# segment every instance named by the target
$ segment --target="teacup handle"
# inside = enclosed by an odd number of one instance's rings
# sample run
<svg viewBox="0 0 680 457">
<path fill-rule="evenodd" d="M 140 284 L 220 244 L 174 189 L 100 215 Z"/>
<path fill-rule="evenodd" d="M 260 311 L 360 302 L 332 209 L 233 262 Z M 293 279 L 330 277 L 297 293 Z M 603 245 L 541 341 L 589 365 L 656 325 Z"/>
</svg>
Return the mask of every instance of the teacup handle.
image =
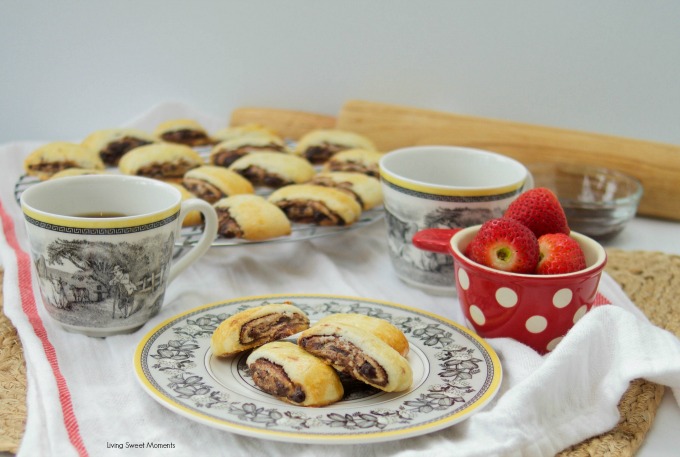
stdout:
<svg viewBox="0 0 680 457">
<path fill-rule="evenodd" d="M 198 211 L 202 214 L 204 221 L 203 233 L 198 242 L 184 255 L 178 260 L 172 264 L 169 275 L 168 283 L 172 282 L 177 276 L 191 264 L 202 256 L 211 246 L 217 234 L 218 222 L 217 215 L 214 208 L 206 201 L 194 198 L 183 201 L 181 204 L 178 226 L 176 235 L 178 236 L 181 229 L 183 220 L 190 211 Z"/>
</svg>

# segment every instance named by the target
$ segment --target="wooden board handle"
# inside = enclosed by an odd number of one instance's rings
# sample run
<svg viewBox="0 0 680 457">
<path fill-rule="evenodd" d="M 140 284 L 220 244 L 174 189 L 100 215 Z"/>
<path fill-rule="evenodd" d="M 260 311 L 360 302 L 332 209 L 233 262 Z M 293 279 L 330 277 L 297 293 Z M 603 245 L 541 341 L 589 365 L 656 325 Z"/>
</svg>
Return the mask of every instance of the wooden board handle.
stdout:
<svg viewBox="0 0 680 457">
<path fill-rule="evenodd" d="M 412 145 L 439 144 L 467 146 L 494 151 L 510 156 L 524 163 L 545 162 L 587 164 L 615 169 L 635 177 L 643 183 L 644 192 L 638 214 L 680 221 L 680 146 L 556 128 L 469 116 L 356 100 L 343 104 L 337 119 L 337 128 L 364 134 L 373 140 L 378 148 L 385 151 Z"/>
</svg>

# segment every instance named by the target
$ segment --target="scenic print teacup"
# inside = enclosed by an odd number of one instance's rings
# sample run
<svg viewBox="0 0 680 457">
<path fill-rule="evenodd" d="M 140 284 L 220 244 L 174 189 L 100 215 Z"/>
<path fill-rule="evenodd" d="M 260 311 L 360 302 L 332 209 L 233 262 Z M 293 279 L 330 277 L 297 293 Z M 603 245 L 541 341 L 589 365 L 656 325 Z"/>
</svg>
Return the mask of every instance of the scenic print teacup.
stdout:
<svg viewBox="0 0 680 457">
<path fill-rule="evenodd" d="M 163 303 L 166 286 L 183 270 L 205 253 L 215 238 L 217 230 L 216 212 L 209 203 L 198 199 L 183 200 L 180 192 L 169 184 L 147 178 L 118 175 L 89 175 L 50 180 L 32 186 L 24 191 L 20 200 L 28 235 L 31 253 L 43 302 L 51 317 L 69 331 L 99 337 L 132 332 L 140 327 L 158 312 Z M 173 262 L 174 244 L 184 218 L 190 211 L 200 211 L 205 223 L 201 239 L 179 259 Z"/>
<path fill-rule="evenodd" d="M 472 148 L 451 146 L 414 146 L 389 152 L 380 160 L 380 171 L 386 216 L 389 254 L 397 275 L 405 282 L 433 294 L 452 294 L 455 290 L 453 278 L 453 260 L 450 256 L 421 250 L 414 247 L 411 240 L 414 234 L 426 228 L 462 228 L 480 224 L 490 219 L 500 217 L 511 202 L 523 191 L 533 186 L 532 176 L 523 165 L 514 159 L 496 153 Z"/>
</svg>

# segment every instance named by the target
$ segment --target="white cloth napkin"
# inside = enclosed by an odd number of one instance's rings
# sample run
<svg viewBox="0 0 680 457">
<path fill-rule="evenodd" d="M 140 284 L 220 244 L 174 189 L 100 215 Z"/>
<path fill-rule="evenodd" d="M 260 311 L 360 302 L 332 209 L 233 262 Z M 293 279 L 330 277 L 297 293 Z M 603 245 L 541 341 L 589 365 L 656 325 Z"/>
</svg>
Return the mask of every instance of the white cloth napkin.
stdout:
<svg viewBox="0 0 680 457">
<path fill-rule="evenodd" d="M 501 359 L 504 375 L 500 391 L 491 403 L 465 421 L 443 430 L 404 440 L 374 444 L 328 446 L 281 443 L 242 436 L 203 425 L 167 410 L 143 391 L 135 377 L 132 362 L 134 350 L 143 335 L 160 322 L 195 306 L 244 296 L 280 293 L 314 293 L 347 295 L 391 301 L 423 309 L 464 323 L 455 297 L 432 297 L 397 280 L 388 258 L 383 222 L 337 236 L 293 243 L 230 248 L 214 248 L 169 286 L 164 307 L 146 326 L 134 334 L 98 339 L 67 333 L 54 324 L 44 310 L 27 254 L 27 242 L 20 209 L 13 196 L 14 184 L 22 172 L 22 159 L 38 144 L 16 143 L 0 146 L 0 220 L 3 228 L 0 251 L 4 272 L 4 307 L 22 339 L 27 366 L 28 388 L 28 422 L 18 456 L 133 455 L 287 456 L 427 456 L 553 455 L 568 446 L 613 428 L 618 420 L 617 404 L 632 379 L 643 378 L 671 387 L 677 401 L 680 397 L 680 341 L 673 335 L 650 324 L 608 274 L 603 276 L 600 291 L 613 303 L 588 312 L 550 355 L 541 357 L 531 349 L 510 339 L 489 340 Z M 163 104 L 125 124 L 150 130 L 161 120 L 191 116 L 213 130 L 225 125 L 228 120 L 207 116 L 180 104 Z M 170 449 L 115 449 L 112 445 L 138 442 L 166 444 Z"/>
</svg>

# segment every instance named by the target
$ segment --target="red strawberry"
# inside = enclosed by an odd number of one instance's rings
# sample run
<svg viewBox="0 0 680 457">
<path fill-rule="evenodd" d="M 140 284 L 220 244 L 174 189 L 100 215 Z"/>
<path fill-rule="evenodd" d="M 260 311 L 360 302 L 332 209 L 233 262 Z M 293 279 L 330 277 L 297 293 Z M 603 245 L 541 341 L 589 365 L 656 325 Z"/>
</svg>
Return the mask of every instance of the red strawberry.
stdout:
<svg viewBox="0 0 680 457">
<path fill-rule="evenodd" d="M 540 258 L 536 269 L 536 273 L 541 275 L 570 273 L 584 269 L 586 266 L 585 256 L 579 244 L 574 239 L 563 233 L 556 233 L 552 234 L 545 234 L 538 238 L 538 242 L 540 254 Z"/>
<path fill-rule="evenodd" d="M 485 222 L 466 249 L 466 254 L 471 260 L 491 268 L 516 273 L 534 273 L 539 257 L 539 253 L 537 240 L 533 233 L 526 227 L 513 219 L 499 218 Z"/>
<path fill-rule="evenodd" d="M 568 235 L 570 231 L 564 211 L 554 193 L 550 189 L 538 187 L 528 190 L 519 195 L 509 206 L 504 214 L 504 217 L 514 219 L 520 222 L 532 230 L 537 238 L 547 233 L 563 233 Z"/>
</svg>

